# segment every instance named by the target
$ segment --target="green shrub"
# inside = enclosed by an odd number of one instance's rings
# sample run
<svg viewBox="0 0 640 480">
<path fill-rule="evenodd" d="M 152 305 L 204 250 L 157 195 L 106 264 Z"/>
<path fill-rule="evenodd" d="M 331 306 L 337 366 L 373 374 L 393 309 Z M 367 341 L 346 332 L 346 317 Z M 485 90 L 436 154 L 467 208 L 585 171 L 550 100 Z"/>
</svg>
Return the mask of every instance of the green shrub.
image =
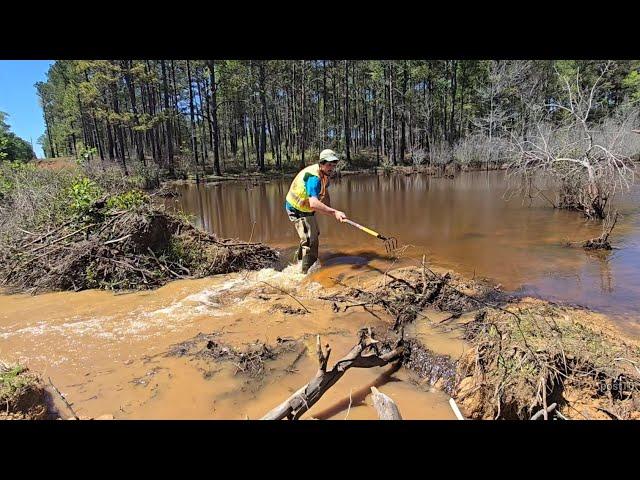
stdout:
<svg viewBox="0 0 640 480">
<path fill-rule="evenodd" d="M 141 205 L 149 203 L 149 198 L 146 194 L 139 190 L 131 190 L 120 194 L 109 197 L 106 203 L 107 210 L 129 210 L 137 207 Z"/>
<path fill-rule="evenodd" d="M 101 187 L 91 180 L 85 177 L 82 177 L 73 182 L 66 192 L 69 198 L 69 209 L 73 215 L 81 219 L 86 219 L 86 217 L 91 216 L 91 207 L 104 193 Z"/>
</svg>

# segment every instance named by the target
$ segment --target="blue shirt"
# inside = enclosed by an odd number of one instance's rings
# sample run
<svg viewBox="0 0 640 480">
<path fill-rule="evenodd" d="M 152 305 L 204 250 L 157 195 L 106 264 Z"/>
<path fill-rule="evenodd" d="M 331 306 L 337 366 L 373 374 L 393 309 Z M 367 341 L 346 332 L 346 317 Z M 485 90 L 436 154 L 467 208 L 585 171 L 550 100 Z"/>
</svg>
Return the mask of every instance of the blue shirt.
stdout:
<svg viewBox="0 0 640 480">
<path fill-rule="evenodd" d="M 305 180 L 305 188 L 307 193 L 309 197 L 319 197 L 321 190 L 321 182 L 319 177 L 313 175 L 309 175 Z M 285 201 L 285 205 L 286 209 L 293 212 L 298 211 L 287 201 Z"/>
</svg>

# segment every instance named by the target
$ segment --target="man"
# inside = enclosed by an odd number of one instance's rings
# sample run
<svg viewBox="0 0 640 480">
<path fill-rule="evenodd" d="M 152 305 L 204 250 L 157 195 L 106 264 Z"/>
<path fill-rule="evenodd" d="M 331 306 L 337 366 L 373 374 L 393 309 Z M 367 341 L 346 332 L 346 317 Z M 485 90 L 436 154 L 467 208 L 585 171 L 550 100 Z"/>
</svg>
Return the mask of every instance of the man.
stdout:
<svg viewBox="0 0 640 480">
<path fill-rule="evenodd" d="M 330 176 L 334 170 L 339 159 L 334 150 L 326 149 L 320 153 L 319 162 L 301 170 L 293 180 L 286 198 L 285 207 L 289 218 L 294 224 L 300 239 L 300 244 L 296 256 L 297 260 L 302 260 L 302 273 L 305 275 L 318 258 L 319 232 L 315 212 L 317 212 L 335 217 L 338 221 L 342 222 L 347 218 L 345 213 L 330 207 L 330 200 L 327 190 Z"/>
</svg>

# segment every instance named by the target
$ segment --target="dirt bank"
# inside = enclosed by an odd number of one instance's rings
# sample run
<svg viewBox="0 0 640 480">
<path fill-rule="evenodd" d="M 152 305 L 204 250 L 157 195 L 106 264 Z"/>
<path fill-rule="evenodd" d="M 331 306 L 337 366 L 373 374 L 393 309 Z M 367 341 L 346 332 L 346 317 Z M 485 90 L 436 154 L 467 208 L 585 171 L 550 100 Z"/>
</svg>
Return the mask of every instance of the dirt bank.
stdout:
<svg viewBox="0 0 640 480">
<path fill-rule="evenodd" d="M 13 419 L 32 420 L 44 419 L 48 417 L 49 410 L 44 385 L 40 376 L 30 371 L 26 367 L 19 365 L 11 365 L 0 362 L 0 420 L 9 420 Z"/>
<path fill-rule="evenodd" d="M 371 311 L 382 310 L 396 317 L 392 329 L 402 335 L 408 325 L 419 321 L 461 332 L 471 347 L 456 363 L 456 369 L 445 369 L 440 386 L 448 385 L 466 417 L 489 419 L 527 419 L 543 409 L 549 409 L 548 417 L 640 419 L 640 347 L 637 340 L 622 335 L 605 316 L 579 308 L 563 306 L 542 300 L 529 298 L 510 298 L 489 287 L 448 273 L 437 273 L 425 267 L 395 271 L 381 284 L 349 289 L 345 293 L 327 299 L 341 301 L 348 308 L 356 305 Z M 436 321 L 429 320 L 428 308 L 447 316 Z"/>
</svg>

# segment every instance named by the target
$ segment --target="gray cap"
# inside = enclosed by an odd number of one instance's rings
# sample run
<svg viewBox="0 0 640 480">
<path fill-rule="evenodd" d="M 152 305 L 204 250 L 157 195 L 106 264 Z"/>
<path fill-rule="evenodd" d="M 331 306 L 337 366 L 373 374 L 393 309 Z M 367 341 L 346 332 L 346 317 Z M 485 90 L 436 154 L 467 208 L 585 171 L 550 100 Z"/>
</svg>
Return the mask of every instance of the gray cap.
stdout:
<svg viewBox="0 0 640 480">
<path fill-rule="evenodd" d="M 322 163 L 323 161 L 330 162 L 335 162 L 339 161 L 339 159 L 337 155 L 333 150 L 329 149 L 324 149 L 320 154 L 319 159 Z"/>
</svg>

